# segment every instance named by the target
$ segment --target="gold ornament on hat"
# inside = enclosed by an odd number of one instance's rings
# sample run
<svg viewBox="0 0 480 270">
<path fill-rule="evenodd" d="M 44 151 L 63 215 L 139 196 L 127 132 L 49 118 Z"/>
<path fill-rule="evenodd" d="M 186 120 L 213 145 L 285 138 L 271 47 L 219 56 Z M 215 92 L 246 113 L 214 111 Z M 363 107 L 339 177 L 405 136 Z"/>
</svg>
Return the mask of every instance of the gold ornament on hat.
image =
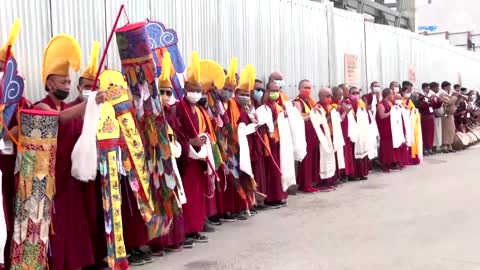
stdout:
<svg viewBox="0 0 480 270">
<path fill-rule="evenodd" d="M 42 76 L 43 83 L 45 84 L 48 76 L 53 75 L 68 76 L 70 72 L 70 68 L 77 72 L 79 70 L 81 63 L 81 50 L 80 46 L 77 41 L 71 35 L 65 34 L 58 34 L 51 39 L 47 45 L 44 52 Z"/>
</svg>

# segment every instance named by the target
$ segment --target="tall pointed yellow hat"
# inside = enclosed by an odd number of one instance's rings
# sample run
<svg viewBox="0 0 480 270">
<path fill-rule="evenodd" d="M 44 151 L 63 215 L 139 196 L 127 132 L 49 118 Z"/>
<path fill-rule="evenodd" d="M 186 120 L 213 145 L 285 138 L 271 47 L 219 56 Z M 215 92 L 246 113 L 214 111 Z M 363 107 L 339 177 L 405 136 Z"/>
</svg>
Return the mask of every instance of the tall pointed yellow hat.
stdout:
<svg viewBox="0 0 480 270">
<path fill-rule="evenodd" d="M 17 18 L 16 18 L 12 26 L 7 40 L 5 44 L 0 49 L 0 61 L 6 62 L 7 51 L 9 46 L 11 46 L 11 55 L 15 55 L 13 53 L 13 46 L 18 37 L 21 25 L 21 21 Z"/>
<path fill-rule="evenodd" d="M 238 60 L 236 57 L 232 57 L 227 73 L 225 80 L 225 84 L 227 84 L 235 86 L 237 85 L 236 74 L 238 66 Z"/>
<path fill-rule="evenodd" d="M 256 73 L 254 66 L 250 64 L 249 64 L 244 67 L 244 68 L 241 73 L 239 81 L 237 88 L 238 89 L 245 91 L 252 91 L 254 88 L 255 83 Z"/>
<path fill-rule="evenodd" d="M 79 70 L 81 63 L 81 50 L 80 46 L 75 38 L 67 34 L 58 34 L 51 39 L 47 45 L 44 52 L 42 76 L 43 83 L 45 84 L 48 76 L 51 75 L 56 75 L 65 76 L 69 75 L 70 69 L 77 71 Z"/>
<path fill-rule="evenodd" d="M 223 87 L 225 83 L 225 74 L 222 67 L 217 63 L 215 61 L 209 60 L 203 60 L 201 61 L 200 62 L 200 67 L 202 71 L 201 76 L 201 81 L 202 85 L 205 90 L 210 88 L 213 84 L 218 89 L 223 89 Z"/>
<path fill-rule="evenodd" d="M 81 75 L 81 78 L 83 78 L 91 80 L 95 80 L 96 75 L 98 70 L 98 57 L 100 50 L 100 44 L 98 41 L 94 41 L 92 45 L 89 62 L 87 67 L 84 69 Z"/>
<path fill-rule="evenodd" d="M 171 57 L 169 52 L 165 52 L 163 56 L 162 65 L 162 71 L 158 80 L 158 87 L 161 88 L 166 88 L 170 89 L 173 88 L 171 81 L 172 71 L 173 71 L 172 66 Z"/>
<path fill-rule="evenodd" d="M 189 66 L 187 68 L 187 77 L 186 81 L 192 83 L 200 83 L 200 74 L 201 76 L 200 67 L 200 59 L 198 53 L 199 52 L 193 51 L 191 55 Z"/>
</svg>

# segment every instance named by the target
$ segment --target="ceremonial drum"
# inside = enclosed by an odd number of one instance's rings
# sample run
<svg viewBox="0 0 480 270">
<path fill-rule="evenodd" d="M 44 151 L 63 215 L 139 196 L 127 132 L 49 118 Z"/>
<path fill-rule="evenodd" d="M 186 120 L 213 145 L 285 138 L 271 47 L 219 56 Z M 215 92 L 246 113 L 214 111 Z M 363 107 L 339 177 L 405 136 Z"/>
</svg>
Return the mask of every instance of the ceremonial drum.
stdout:
<svg viewBox="0 0 480 270">
<path fill-rule="evenodd" d="M 11 269 L 45 269 L 47 265 L 47 255 L 52 204 L 55 190 L 55 166 L 57 146 L 58 112 L 51 112 L 35 110 L 22 110 L 20 116 L 20 140 L 21 148 L 18 152 L 21 156 L 18 188 L 16 193 L 15 206 L 14 232 L 12 241 L 11 264 Z"/>
</svg>

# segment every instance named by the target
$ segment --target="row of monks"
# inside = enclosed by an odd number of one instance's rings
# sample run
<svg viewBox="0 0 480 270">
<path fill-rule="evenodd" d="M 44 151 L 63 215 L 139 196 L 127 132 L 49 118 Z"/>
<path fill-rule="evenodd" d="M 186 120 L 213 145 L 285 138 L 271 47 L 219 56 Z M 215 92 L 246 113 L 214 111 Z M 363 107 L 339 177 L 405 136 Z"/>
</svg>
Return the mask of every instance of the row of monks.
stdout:
<svg viewBox="0 0 480 270">
<path fill-rule="evenodd" d="M 171 58 L 167 51 L 162 56 L 162 70 L 158 79 L 150 80 L 144 64 L 124 76 L 119 71 L 109 70 L 102 71 L 96 83 L 99 44 L 93 46 L 90 61 L 76 82 L 71 81 L 71 71 L 80 69 L 80 49 L 74 37 L 62 34 L 52 38 L 45 49 L 42 75 L 45 98 L 31 105 L 23 98 L 16 108 L 20 117 L 11 119 L 3 139 L 3 148 L 0 163 L 6 224 L 5 258 L 3 262 L 7 269 L 35 268 L 76 269 L 85 267 L 126 269 L 131 265 L 142 265 L 153 261 L 152 256 L 164 256 L 166 252 L 176 252 L 208 242 L 208 237 L 201 232 L 214 230 L 212 226 L 248 219 L 259 211 L 287 207 L 289 189 L 293 186 L 306 193 L 333 191 L 344 182 L 367 180 L 369 171 L 377 168 L 387 172 L 420 163 L 424 155 L 462 149 L 478 140 L 476 93 L 451 90 L 448 82 L 426 84 L 422 85 L 422 91 L 414 91 L 411 82 L 393 83 L 383 91 L 375 81 L 362 97 L 359 87 L 343 85 L 315 90 L 311 81 L 303 80 L 298 83 L 298 95 L 292 99 L 287 98 L 284 74 L 277 71 L 270 74 L 266 82 L 259 80 L 252 65 L 247 65 L 238 73 L 238 59 L 233 57 L 227 71 L 213 60 L 201 60 L 197 53 L 193 52 L 186 73 L 182 94 L 172 85 Z M 40 147 L 28 147 L 35 140 L 26 137 L 49 132 L 45 119 L 55 116 L 58 126 L 47 138 L 55 138 L 54 151 L 48 158 L 29 159 Z M 13 45 L 11 39 L 0 51 L 0 72 L 7 66 L 7 49 Z M 79 97 L 69 103 L 64 102 L 76 89 Z M 41 177 L 44 167 L 53 171 L 52 177 Z M 39 132 L 27 133 L 42 118 Z M 33 110 L 34 120 L 30 123 L 25 115 Z M 29 170 L 33 170 L 34 178 L 27 178 Z"/>
</svg>

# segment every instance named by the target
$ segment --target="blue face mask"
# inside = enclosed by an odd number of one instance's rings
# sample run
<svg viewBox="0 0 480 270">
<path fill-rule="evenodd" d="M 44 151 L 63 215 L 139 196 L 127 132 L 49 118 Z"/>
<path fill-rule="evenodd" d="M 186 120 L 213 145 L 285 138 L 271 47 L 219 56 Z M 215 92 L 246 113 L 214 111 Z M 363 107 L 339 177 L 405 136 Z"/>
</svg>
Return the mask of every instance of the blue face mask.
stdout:
<svg viewBox="0 0 480 270">
<path fill-rule="evenodd" d="M 256 101 L 260 103 L 262 100 L 264 93 L 263 91 L 255 90 L 254 91 L 253 96 Z"/>
</svg>

